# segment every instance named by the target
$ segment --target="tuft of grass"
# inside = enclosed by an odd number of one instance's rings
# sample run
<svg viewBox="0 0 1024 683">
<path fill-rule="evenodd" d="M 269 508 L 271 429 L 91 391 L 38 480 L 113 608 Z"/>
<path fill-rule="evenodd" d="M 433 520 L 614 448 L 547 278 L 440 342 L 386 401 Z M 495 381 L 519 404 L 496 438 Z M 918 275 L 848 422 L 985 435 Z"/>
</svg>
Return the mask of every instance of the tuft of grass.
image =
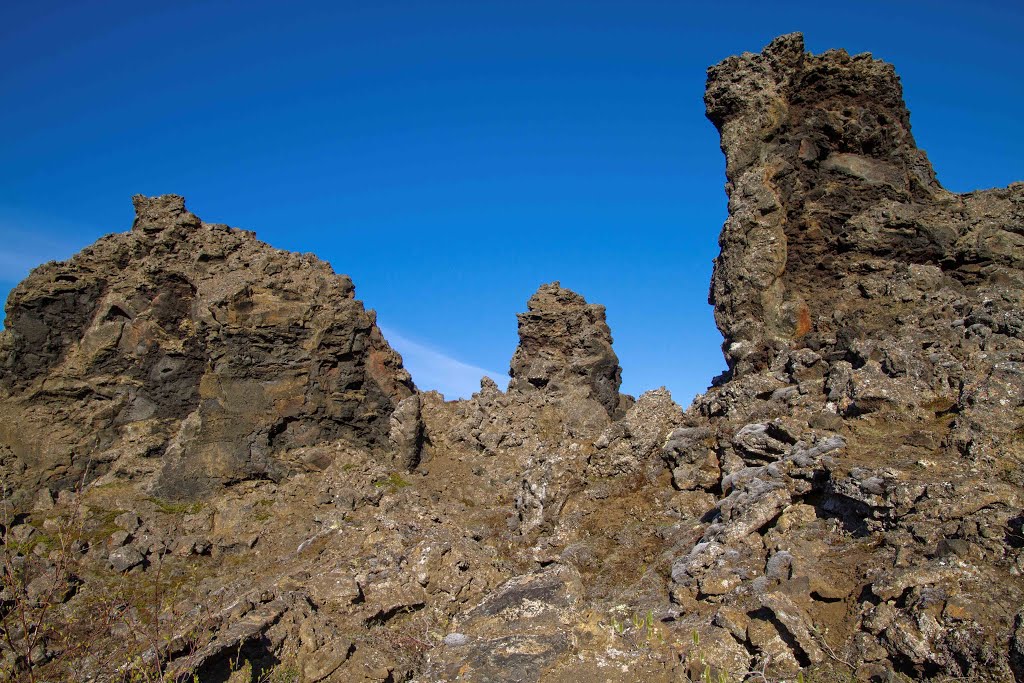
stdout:
<svg viewBox="0 0 1024 683">
<path fill-rule="evenodd" d="M 302 678 L 301 672 L 296 666 L 283 664 L 279 664 L 259 677 L 258 683 L 298 683 Z"/>
<path fill-rule="evenodd" d="M 393 493 L 401 489 L 412 485 L 411 483 L 403 479 L 399 473 L 395 472 L 390 474 L 386 478 L 374 481 L 373 485 L 378 488 L 387 488 L 389 492 Z"/>
<path fill-rule="evenodd" d="M 119 529 L 113 520 L 126 511 L 121 509 L 111 509 L 91 508 L 84 521 L 81 531 L 82 538 L 90 543 L 97 543 L 102 541 Z"/>
<path fill-rule="evenodd" d="M 170 501 L 154 497 L 150 497 L 146 499 L 155 505 L 160 512 L 173 515 L 196 514 L 204 508 L 204 503 L 200 502 L 178 502 Z"/>
<path fill-rule="evenodd" d="M 272 507 L 275 502 L 271 499 L 262 499 L 255 502 L 254 507 L 255 512 L 253 517 L 257 521 L 268 521 L 272 516 Z"/>
<path fill-rule="evenodd" d="M 620 620 L 619 615 L 624 614 L 624 605 L 612 609 L 608 622 L 614 635 L 628 639 L 636 647 L 652 648 L 665 644 L 665 638 L 663 633 L 656 624 L 653 612 L 649 610 L 645 613 L 633 612 L 631 618 L 624 618 Z"/>
</svg>

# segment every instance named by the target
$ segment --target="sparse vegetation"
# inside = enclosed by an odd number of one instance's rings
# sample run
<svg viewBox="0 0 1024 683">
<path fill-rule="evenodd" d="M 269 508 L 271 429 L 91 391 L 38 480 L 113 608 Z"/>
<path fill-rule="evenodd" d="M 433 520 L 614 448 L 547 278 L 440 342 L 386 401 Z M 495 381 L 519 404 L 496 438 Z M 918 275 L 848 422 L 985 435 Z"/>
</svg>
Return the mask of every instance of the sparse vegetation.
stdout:
<svg viewBox="0 0 1024 683">
<path fill-rule="evenodd" d="M 349 279 L 315 258 L 270 249 L 251 233 L 201 221 L 178 196 L 138 197 L 132 231 L 105 238 L 75 257 L 37 270 L 13 292 L 0 345 L 0 481 L 6 501 L 0 516 L 0 679 L 14 683 L 200 683 L 296 683 L 300 680 L 497 680 L 668 680 L 695 683 L 844 683 L 851 680 L 1012 680 L 1024 651 L 1024 387 L 1018 216 L 1024 185 L 954 197 L 943 191 L 911 138 L 898 80 L 889 65 L 839 52 L 812 55 L 796 33 L 708 70 L 707 113 L 723 136 L 731 213 L 720 240 L 711 293 L 728 369 L 686 408 L 664 388 L 627 397 L 605 309 L 557 283 L 541 285 L 521 316 L 506 390 L 486 377 L 471 398 L 454 401 L 418 389 Z M 103 464 L 95 486 L 70 491 L 90 457 Z M 589 228 L 580 230 L 578 256 L 609 244 Z M 617 265 L 603 260 L 592 269 L 615 286 Z M 643 340 L 633 349 L 672 345 L 676 338 Z M 167 85 L 150 77 L 140 89 Z"/>
<path fill-rule="evenodd" d="M 649 610 L 645 613 L 641 612 L 632 612 L 629 617 L 625 616 L 628 610 L 624 604 L 612 609 L 608 619 L 608 624 L 615 635 L 623 639 L 630 645 L 634 647 L 644 647 L 648 648 L 666 643 L 665 634 L 656 622 L 653 611 Z"/>
<path fill-rule="evenodd" d="M 38 530 L 27 520 L 15 525 L 4 502 L 0 563 L 2 598 L 0 605 L 0 671 L 7 680 L 34 683 L 45 680 L 86 681 L 101 673 L 108 680 L 130 683 L 177 683 L 190 680 L 190 676 L 169 676 L 163 671 L 167 656 L 188 653 L 210 637 L 202 615 L 209 612 L 208 605 L 197 610 L 183 610 L 181 599 L 195 580 L 187 571 L 165 572 L 166 550 L 154 553 L 151 568 L 128 579 L 84 561 L 84 552 L 107 537 L 120 510 L 87 512 L 80 504 L 82 497 L 75 493 L 73 507 L 47 519 L 47 531 Z"/>
<path fill-rule="evenodd" d="M 374 481 L 373 485 L 378 488 L 384 488 L 390 493 L 394 493 L 401 489 L 412 485 L 411 483 L 402 478 L 400 474 L 394 471 L 385 478 Z"/>
<path fill-rule="evenodd" d="M 153 504 L 160 512 L 170 515 L 174 515 L 197 514 L 202 511 L 204 507 L 204 503 L 200 501 L 192 502 L 179 502 L 166 500 L 155 497 L 150 497 L 146 499 Z"/>
<path fill-rule="evenodd" d="M 268 521 L 272 516 L 272 509 L 274 502 L 272 499 L 260 499 L 254 505 L 254 519 L 257 521 Z"/>
</svg>

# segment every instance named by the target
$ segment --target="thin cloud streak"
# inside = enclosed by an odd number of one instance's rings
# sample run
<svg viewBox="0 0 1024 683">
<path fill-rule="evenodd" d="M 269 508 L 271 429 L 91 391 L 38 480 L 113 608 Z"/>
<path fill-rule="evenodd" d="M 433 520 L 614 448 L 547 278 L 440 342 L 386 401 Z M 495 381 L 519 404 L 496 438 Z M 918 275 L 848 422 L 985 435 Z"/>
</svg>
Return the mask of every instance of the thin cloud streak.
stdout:
<svg viewBox="0 0 1024 683">
<path fill-rule="evenodd" d="M 392 347 L 402 355 L 405 367 L 411 374 L 416 385 L 422 390 L 436 390 L 442 393 L 448 401 L 458 398 L 469 398 L 471 394 L 479 390 L 481 377 L 488 376 L 502 386 L 506 383 L 507 373 L 497 372 L 462 362 L 444 353 L 407 338 L 393 329 L 381 327 L 382 332 Z"/>
</svg>

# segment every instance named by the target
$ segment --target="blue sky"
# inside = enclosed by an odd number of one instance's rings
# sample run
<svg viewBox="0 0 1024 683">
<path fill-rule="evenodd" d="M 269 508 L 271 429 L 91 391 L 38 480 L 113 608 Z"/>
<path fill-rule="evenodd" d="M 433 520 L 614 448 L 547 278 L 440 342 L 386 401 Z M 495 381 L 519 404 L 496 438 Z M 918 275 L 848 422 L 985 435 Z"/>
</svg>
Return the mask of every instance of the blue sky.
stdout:
<svg viewBox="0 0 1024 683">
<path fill-rule="evenodd" d="M 440 388 L 450 398 L 471 392 L 484 372 L 503 382 L 516 341 L 516 314 L 539 284 L 556 280 L 606 307 L 629 394 L 667 385 L 684 405 L 724 367 L 706 294 L 725 208 L 723 164 L 714 128 L 702 116 L 705 68 L 734 53 L 758 50 L 778 34 L 803 30 L 809 50 L 868 51 L 895 64 L 902 77 L 916 138 L 929 154 L 945 187 L 959 192 L 1024 180 L 1024 137 L 1018 128 L 1024 97 L 1020 66 L 1023 3 L 873 2 L 732 2 L 717 11 L 708 3 L 639 1 L 391 2 L 61 2 L 5 0 L 0 15 L 0 298 L 37 263 L 69 256 L 105 233 L 127 230 L 132 219 L 131 194 L 179 193 L 202 219 L 245 227 L 276 247 L 315 253 L 351 277 L 422 388 Z"/>
</svg>

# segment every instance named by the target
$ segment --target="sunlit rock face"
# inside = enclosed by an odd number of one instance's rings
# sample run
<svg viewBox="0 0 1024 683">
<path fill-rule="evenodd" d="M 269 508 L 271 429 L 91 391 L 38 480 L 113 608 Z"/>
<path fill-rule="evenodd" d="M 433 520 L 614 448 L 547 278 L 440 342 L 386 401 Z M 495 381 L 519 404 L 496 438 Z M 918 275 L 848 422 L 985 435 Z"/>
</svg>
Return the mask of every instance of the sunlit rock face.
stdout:
<svg viewBox="0 0 1024 683">
<path fill-rule="evenodd" d="M 708 417 L 673 433 L 669 443 L 676 484 L 691 489 L 721 467 L 719 519 L 705 529 L 698 544 L 675 561 L 672 574 L 680 602 L 743 594 L 748 616 L 756 603 L 780 625 L 778 629 L 747 628 L 747 644 L 795 667 L 824 663 L 820 637 L 829 601 L 846 601 L 859 617 L 828 628 L 846 633 L 844 660 L 864 679 L 897 671 L 915 678 L 941 673 L 977 680 L 1011 680 L 1021 662 L 1002 643 L 1019 643 L 1020 544 L 989 540 L 1019 528 L 1024 454 L 1024 221 L 1024 184 L 959 195 L 941 189 L 926 157 L 915 145 L 894 67 L 864 55 L 805 53 L 801 35 L 780 36 L 760 53 L 731 57 L 708 70 L 707 115 L 720 132 L 726 165 L 729 216 L 722 231 L 710 293 L 730 370 L 688 412 Z M 874 539 L 879 545 L 866 552 L 857 539 Z M 775 637 L 789 638 L 790 647 L 778 649 Z M 782 600 L 773 585 L 798 601 Z"/>
<path fill-rule="evenodd" d="M 881 340 L 910 325 L 925 328 L 967 315 L 959 290 L 980 303 L 991 292 L 1001 301 L 1003 286 L 1020 287 L 1024 240 L 1019 232 L 1021 187 L 955 196 L 940 187 L 924 152 L 916 148 L 898 76 L 892 66 L 865 54 L 854 56 L 835 50 L 816 56 L 804 51 L 802 35 L 792 34 L 773 41 L 762 53 L 732 57 L 709 69 L 706 103 L 708 116 L 719 130 L 726 159 L 730 215 L 722 231 L 710 295 L 730 366 L 740 371 L 767 366 L 778 350 L 794 344 L 831 355 L 849 355 L 851 341 L 867 337 Z M 927 330 L 933 336 L 946 331 Z"/>
<path fill-rule="evenodd" d="M 94 477 L 112 467 L 129 477 L 156 475 L 154 487 L 168 496 L 192 496 L 221 485 L 252 478 L 281 478 L 292 468 L 274 453 L 341 438 L 368 447 L 386 442 L 389 415 L 397 403 L 415 390 L 409 376 L 376 327 L 374 314 L 355 300 L 352 282 L 312 256 L 279 251 L 257 241 L 253 233 L 204 222 L 187 210 L 181 196 L 135 197 L 136 217 L 131 232 L 107 236 L 68 261 L 41 266 L 13 291 L 8 302 L 3 347 L 2 401 L 6 415 L 0 439 L 33 484 L 76 485 L 88 468 Z"/>
<path fill-rule="evenodd" d="M 527 311 L 518 315 L 520 341 L 511 362 L 511 390 L 518 392 L 541 390 L 550 394 L 561 393 L 596 400 L 612 415 L 619 408 L 620 398 L 621 371 L 616 354 L 613 350 L 611 333 L 606 322 L 604 306 L 588 303 L 582 296 L 555 283 L 541 285 L 527 303 Z"/>
</svg>

